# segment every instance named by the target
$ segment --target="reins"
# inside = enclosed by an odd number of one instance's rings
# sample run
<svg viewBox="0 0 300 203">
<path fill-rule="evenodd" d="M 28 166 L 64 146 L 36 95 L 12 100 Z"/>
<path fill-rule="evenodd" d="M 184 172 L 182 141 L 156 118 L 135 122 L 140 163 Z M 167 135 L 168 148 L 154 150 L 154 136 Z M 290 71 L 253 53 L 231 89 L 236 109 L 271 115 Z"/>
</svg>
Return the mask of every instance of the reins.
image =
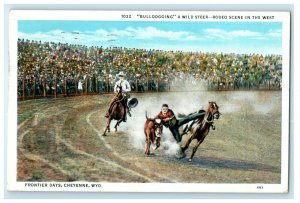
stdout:
<svg viewBox="0 0 300 203">
<path fill-rule="evenodd" d="M 119 100 L 114 101 L 118 103 L 119 103 L 124 100 L 125 97 L 124 96 Z"/>
<path fill-rule="evenodd" d="M 118 98 L 114 101 L 117 103 L 118 103 L 122 102 L 125 98 L 127 96 L 123 96 L 120 100 L 117 100 Z M 121 93 L 123 92 L 119 93 L 117 94 L 123 94 Z"/>
<path fill-rule="evenodd" d="M 201 126 L 201 131 L 203 129 L 206 123 L 208 123 L 209 124 L 214 122 L 214 115 L 210 112 L 206 114 L 206 115 L 200 124 Z M 212 118 L 209 122 L 208 117 L 210 113 L 212 116 Z"/>
</svg>

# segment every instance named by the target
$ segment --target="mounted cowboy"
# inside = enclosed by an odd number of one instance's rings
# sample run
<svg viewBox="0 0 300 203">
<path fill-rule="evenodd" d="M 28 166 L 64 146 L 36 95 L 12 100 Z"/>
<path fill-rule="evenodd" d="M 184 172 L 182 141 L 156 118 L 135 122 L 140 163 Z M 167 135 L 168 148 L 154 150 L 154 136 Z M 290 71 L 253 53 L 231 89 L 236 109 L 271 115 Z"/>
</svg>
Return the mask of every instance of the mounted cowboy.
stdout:
<svg viewBox="0 0 300 203">
<path fill-rule="evenodd" d="M 130 98 L 129 91 L 130 93 L 131 89 L 129 82 L 125 79 L 126 74 L 122 71 L 116 75 L 119 80 L 115 83 L 114 89 L 114 93 L 117 94 L 118 94 L 121 86 L 122 92 L 122 97 L 123 97 L 122 101 L 124 108 L 124 112 L 126 112 L 124 115 L 123 120 L 125 123 L 127 119 L 127 112 L 130 117 L 131 116 L 130 111 L 130 109 L 127 104 L 128 102 L 128 98 Z M 111 113 L 112 105 L 116 102 L 116 98 L 114 95 L 114 98 L 110 101 L 109 106 L 109 108 L 105 116 L 107 119 Z"/>
</svg>

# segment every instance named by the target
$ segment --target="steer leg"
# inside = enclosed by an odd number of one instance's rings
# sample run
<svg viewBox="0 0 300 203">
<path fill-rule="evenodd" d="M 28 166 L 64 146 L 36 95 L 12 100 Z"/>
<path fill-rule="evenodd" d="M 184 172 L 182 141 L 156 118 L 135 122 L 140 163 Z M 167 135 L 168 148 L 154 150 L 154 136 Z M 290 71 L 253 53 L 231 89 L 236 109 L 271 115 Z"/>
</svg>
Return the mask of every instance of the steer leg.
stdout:
<svg viewBox="0 0 300 203">
<path fill-rule="evenodd" d="M 146 155 L 150 155 L 150 146 L 151 142 L 150 137 L 150 133 L 148 129 L 145 134 L 146 134 L 146 148 L 145 153 Z"/>
<path fill-rule="evenodd" d="M 160 146 L 160 140 L 161 138 L 160 137 L 156 137 L 156 146 L 155 150 L 159 148 Z"/>
</svg>

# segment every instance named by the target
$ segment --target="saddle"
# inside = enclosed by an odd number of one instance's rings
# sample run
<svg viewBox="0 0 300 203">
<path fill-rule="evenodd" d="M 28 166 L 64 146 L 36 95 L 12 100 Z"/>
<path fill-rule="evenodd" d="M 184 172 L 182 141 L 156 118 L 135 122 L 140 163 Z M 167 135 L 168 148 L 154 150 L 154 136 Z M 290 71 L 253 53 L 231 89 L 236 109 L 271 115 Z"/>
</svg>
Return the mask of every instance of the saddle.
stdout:
<svg viewBox="0 0 300 203">
<path fill-rule="evenodd" d="M 128 108 L 127 104 L 124 102 L 122 102 L 131 96 L 127 93 L 123 93 L 119 99 L 116 95 L 112 100 L 111 105 L 110 105 L 105 117 L 107 117 L 108 118 L 111 113 L 113 106 L 117 103 L 121 103 L 122 106 L 126 108 Z M 128 112 L 130 115 L 129 111 Z"/>
</svg>

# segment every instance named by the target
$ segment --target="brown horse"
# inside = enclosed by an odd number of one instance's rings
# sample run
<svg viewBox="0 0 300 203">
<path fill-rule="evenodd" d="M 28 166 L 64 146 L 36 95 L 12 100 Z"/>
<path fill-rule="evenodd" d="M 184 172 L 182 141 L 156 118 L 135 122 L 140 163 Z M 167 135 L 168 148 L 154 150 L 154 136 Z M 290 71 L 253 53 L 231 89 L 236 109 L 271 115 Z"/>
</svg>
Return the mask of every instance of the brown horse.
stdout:
<svg viewBox="0 0 300 203">
<path fill-rule="evenodd" d="M 193 151 L 190 157 L 189 161 L 191 161 L 200 144 L 201 144 L 209 133 L 211 126 L 213 130 L 215 130 L 214 121 L 214 119 L 219 119 L 221 113 L 219 112 L 219 108 L 216 102 L 210 101 L 208 107 L 206 111 L 202 110 L 199 111 L 202 112 L 206 112 L 204 118 L 201 118 L 194 121 L 188 126 L 184 130 L 183 134 L 190 132 L 191 134 L 190 138 L 187 141 L 184 147 L 181 148 L 183 152 L 189 147 L 189 144 L 193 141 L 191 140 L 197 139 L 197 143 L 195 147 L 194 146 Z"/>
<path fill-rule="evenodd" d="M 122 87 L 118 85 L 119 91 L 112 100 L 111 103 L 110 107 L 109 112 L 108 120 L 106 128 L 103 134 L 104 137 L 106 134 L 106 132 L 110 132 L 110 124 L 112 120 L 117 120 L 117 122 L 114 128 L 117 133 L 117 128 L 123 120 L 124 116 L 124 115 L 126 112 L 125 107 L 126 109 L 125 102 L 123 102 L 127 99 L 125 97 L 122 93 Z"/>
<path fill-rule="evenodd" d="M 163 127 L 161 119 L 158 119 L 148 118 L 146 112 L 146 119 L 147 119 L 144 126 L 144 131 L 146 138 L 146 148 L 145 153 L 146 155 L 150 155 L 150 144 L 156 142 L 156 148 L 154 149 L 155 151 L 158 147 L 159 149 L 161 136 L 163 129 Z"/>
</svg>

